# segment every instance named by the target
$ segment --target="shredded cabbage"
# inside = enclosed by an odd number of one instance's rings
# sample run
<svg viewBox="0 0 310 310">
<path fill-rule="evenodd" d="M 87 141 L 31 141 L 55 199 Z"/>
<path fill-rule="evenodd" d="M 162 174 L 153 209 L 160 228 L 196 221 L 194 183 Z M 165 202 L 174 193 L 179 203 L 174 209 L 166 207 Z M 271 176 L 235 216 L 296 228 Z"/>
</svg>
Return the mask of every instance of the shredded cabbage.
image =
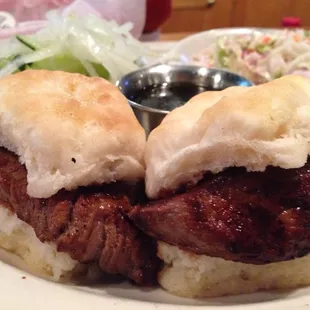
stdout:
<svg viewBox="0 0 310 310">
<path fill-rule="evenodd" d="M 55 11 L 51 11 L 47 16 L 47 26 L 33 35 L 23 36 L 27 42 L 33 43 L 34 49 L 29 48 L 15 38 L 0 41 L 0 59 L 14 57 L 13 61 L 0 69 L 0 77 L 16 72 L 22 67 L 28 64 L 31 69 L 31 64 L 63 54 L 70 55 L 79 60 L 83 70 L 91 76 L 95 76 L 99 75 L 94 64 L 101 65 L 108 71 L 110 80 L 115 83 L 120 77 L 145 65 L 145 58 L 155 59 L 157 55 L 131 35 L 132 23 L 127 23 L 120 26 L 114 21 L 107 21 L 93 15 L 89 15 L 83 18 L 72 15 L 64 17 Z M 55 69 L 59 69 L 60 64 L 59 59 Z"/>
<path fill-rule="evenodd" d="M 211 45 L 196 55 L 193 56 L 192 61 L 196 64 L 208 67 L 224 68 L 233 71 L 246 77 L 256 84 L 267 82 L 284 75 L 295 74 L 310 77 L 310 41 L 309 32 L 305 30 L 300 29 L 291 31 L 286 30 L 273 33 L 252 32 L 254 34 L 226 36 L 220 37 Z"/>
</svg>

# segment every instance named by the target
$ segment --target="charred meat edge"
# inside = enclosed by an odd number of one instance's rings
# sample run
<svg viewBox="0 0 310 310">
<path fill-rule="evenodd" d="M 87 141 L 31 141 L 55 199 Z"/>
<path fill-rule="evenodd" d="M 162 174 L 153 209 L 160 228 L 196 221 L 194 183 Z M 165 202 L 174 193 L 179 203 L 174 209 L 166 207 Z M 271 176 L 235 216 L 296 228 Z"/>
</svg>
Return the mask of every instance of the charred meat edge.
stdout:
<svg viewBox="0 0 310 310">
<path fill-rule="evenodd" d="M 201 182 L 192 188 L 188 188 L 181 193 L 174 194 L 169 197 L 137 206 L 130 213 L 130 218 L 139 228 L 152 237 L 196 254 L 222 258 L 234 261 L 253 264 L 264 264 L 289 260 L 307 255 L 310 249 L 310 166 L 309 161 L 302 168 L 294 169 L 283 169 L 269 166 L 264 172 L 248 172 L 243 168 L 230 168 L 218 174 L 207 173 Z"/>
<path fill-rule="evenodd" d="M 16 214 L 18 218 L 32 226 L 40 242 L 52 242 L 56 244 L 58 251 L 67 253 L 74 259 L 82 263 L 95 263 L 106 273 L 124 275 L 138 284 L 145 285 L 151 285 L 156 283 L 157 272 L 159 267 L 159 261 L 156 255 L 156 246 L 153 240 L 140 231 L 129 221 L 127 214 L 132 208 L 131 204 L 136 196 L 137 187 L 131 187 L 126 184 L 116 183 L 98 187 L 85 187 L 72 191 L 60 191 L 49 199 L 32 198 L 27 195 L 27 175 L 26 168 L 18 162 L 17 156 L 3 148 L 0 148 L 0 202 L 2 207 L 6 207 Z"/>
</svg>

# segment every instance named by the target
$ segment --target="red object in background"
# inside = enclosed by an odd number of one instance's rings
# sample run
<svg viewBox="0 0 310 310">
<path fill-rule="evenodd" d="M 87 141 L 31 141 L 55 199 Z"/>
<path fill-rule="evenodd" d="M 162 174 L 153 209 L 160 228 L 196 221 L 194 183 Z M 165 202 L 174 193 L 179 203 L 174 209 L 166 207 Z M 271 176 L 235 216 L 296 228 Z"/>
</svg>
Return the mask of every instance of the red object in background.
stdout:
<svg viewBox="0 0 310 310">
<path fill-rule="evenodd" d="M 170 0 L 147 0 L 146 22 L 145 25 L 143 33 L 150 33 L 159 29 L 160 26 L 170 17 L 172 9 L 172 1 Z"/>
<path fill-rule="evenodd" d="M 288 28 L 293 27 L 291 28 L 301 27 L 301 19 L 296 17 L 284 17 L 281 22 L 282 27 L 286 27 Z"/>
</svg>

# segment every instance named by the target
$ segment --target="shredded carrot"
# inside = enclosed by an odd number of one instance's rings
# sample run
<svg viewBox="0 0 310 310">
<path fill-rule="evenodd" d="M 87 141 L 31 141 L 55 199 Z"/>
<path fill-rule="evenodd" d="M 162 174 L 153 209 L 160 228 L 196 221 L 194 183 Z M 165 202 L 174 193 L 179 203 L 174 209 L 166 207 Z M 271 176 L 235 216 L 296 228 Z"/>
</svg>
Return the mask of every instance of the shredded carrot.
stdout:
<svg viewBox="0 0 310 310">
<path fill-rule="evenodd" d="M 301 40 L 300 36 L 296 34 L 294 34 L 293 37 L 295 41 L 296 42 L 300 42 Z"/>
<path fill-rule="evenodd" d="M 270 43 L 271 39 L 272 40 L 270 36 L 265 36 L 263 39 L 263 43 L 266 44 Z"/>
</svg>

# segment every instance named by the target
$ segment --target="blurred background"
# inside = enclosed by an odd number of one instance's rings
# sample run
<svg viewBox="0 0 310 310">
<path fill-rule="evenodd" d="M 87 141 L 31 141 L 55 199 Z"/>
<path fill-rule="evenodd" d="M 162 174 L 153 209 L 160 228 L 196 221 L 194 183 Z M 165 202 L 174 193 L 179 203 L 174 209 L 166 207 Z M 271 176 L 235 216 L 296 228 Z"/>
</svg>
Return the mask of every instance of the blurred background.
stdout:
<svg viewBox="0 0 310 310">
<path fill-rule="evenodd" d="M 288 27 L 310 27 L 310 0 L 172 0 L 172 9 L 170 18 L 161 26 L 161 40 L 178 39 L 192 33 L 215 28 L 230 27 L 279 27 L 283 26 Z"/>
<path fill-rule="evenodd" d="M 91 7 L 103 18 L 115 21 L 120 24 L 127 22 L 132 22 L 134 27 L 133 34 L 144 41 L 163 40 L 178 40 L 190 34 L 210 29 L 234 27 L 310 27 L 310 0 L 0 0 L 0 10 L 12 14 L 18 22 L 29 20 L 44 20 L 46 11 L 57 8 L 63 9 L 71 4 L 77 7 L 82 14 L 86 11 L 85 6 Z"/>
</svg>

